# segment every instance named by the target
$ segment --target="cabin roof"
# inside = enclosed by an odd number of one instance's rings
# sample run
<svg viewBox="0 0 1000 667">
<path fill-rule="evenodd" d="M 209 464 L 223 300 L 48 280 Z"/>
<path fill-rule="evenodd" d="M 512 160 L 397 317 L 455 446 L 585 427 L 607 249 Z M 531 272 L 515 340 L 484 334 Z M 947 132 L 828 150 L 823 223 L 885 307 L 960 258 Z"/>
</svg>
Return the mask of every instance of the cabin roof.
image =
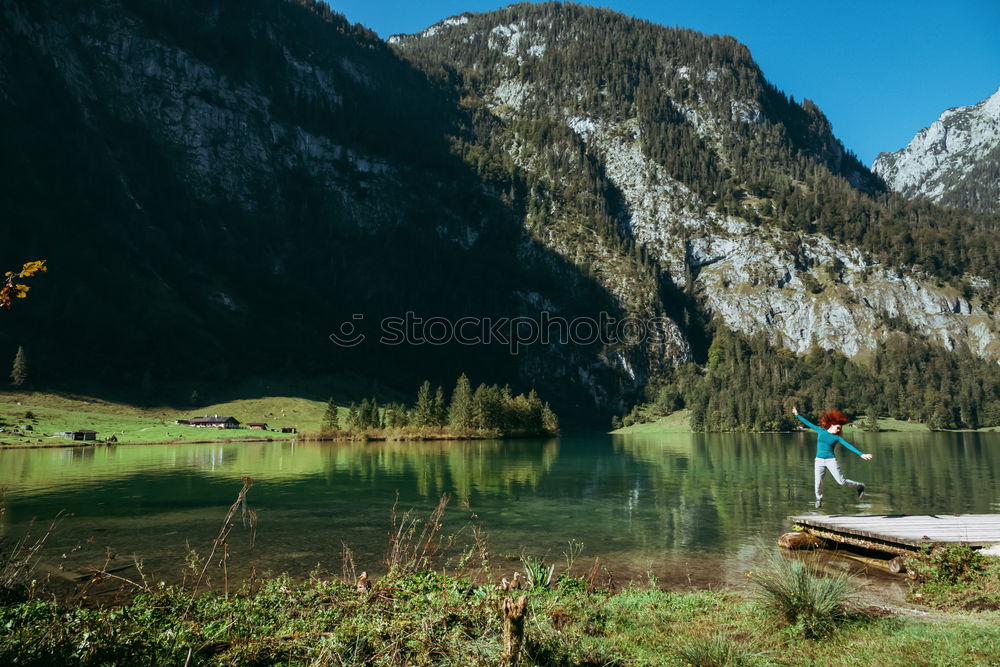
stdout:
<svg viewBox="0 0 1000 667">
<path fill-rule="evenodd" d="M 229 421 L 239 421 L 231 416 L 221 416 L 215 415 L 211 416 L 195 417 L 189 420 L 193 423 L 225 423 Z"/>
</svg>

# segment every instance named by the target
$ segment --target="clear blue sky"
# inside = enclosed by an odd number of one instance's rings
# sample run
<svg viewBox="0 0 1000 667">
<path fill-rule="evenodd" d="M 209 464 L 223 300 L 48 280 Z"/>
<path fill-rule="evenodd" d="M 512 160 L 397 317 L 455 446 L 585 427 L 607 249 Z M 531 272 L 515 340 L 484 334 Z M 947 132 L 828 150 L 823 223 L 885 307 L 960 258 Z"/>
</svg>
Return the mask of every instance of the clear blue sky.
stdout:
<svg viewBox="0 0 1000 667">
<path fill-rule="evenodd" d="M 769 81 L 798 100 L 808 98 L 816 102 L 832 122 L 835 134 L 868 166 L 880 151 L 894 151 L 904 147 L 918 130 L 929 125 L 947 108 L 976 104 L 1000 88 L 1000 0 L 842 0 L 766 0 L 762 2 L 723 0 L 609 0 L 602 2 L 585 2 L 664 25 L 689 28 L 708 34 L 728 34 L 747 45 Z M 392 34 L 417 32 L 443 19 L 466 11 L 487 12 L 512 4 L 475 0 L 329 0 L 331 7 L 355 23 L 361 23 L 385 38 Z"/>
</svg>

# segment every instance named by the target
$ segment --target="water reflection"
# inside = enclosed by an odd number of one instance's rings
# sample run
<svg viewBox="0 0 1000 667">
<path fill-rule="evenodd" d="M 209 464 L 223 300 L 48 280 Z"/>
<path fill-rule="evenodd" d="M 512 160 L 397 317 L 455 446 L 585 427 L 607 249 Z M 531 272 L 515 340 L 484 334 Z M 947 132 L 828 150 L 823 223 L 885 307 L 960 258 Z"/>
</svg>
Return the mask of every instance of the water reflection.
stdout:
<svg viewBox="0 0 1000 667">
<path fill-rule="evenodd" d="M 770 548 L 788 525 L 787 516 L 812 511 L 812 458 L 815 439 L 806 434 L 669 434 L 577 437 L 558 440 L 338 444 L 293 442 L 107 447 L 0 451 L 0 485 L 7 488 L 8 511 L 0 520 L 0 530 L 9 537 L 24 534 L 33 516 L 45 521 L 61 511 L 74 513 L 61 526 L 55 547 L 70 553 L 75 544 L 89 545 L 65 559 L 69 569 L 82 567 L 106 547 L 138 555 L 157 571 L 178 570 L 188 546 L 208 544 L 245 475 L 256 480 L 248 498 L 260 517 L 256 567 L 303 574 L 319 563 L 337 571 L 342 544 L 348 542 L 366 568 L 375 570 L 384 550 L 393 503 L 427 512 L 445 492 L 456 497 L 445 518 L 451 530 L 468 523 L 471 510 L 488 533 L 495 554 L 517 554 L 523 549 L 558 563 L 569 539 L 585 542 L 585 556 L 596 557 L 633 577 L 651 570 L 666 581 L 721 582 L 738 580 L 753 563 L 759 544 Z M 826 512 L 932 513 L 1000 511 L 1000 436 L 992 434 L 856 434 L 853 441 L 876 456 L 870 464 L 842 454 L 846 474 L 868 484 L 866 504 L 860 507 L 851 491 L 834 486 L 828 493 Z M 236 528 L 232 550 L 237 554 L 246 535 Z"/>
</svg>

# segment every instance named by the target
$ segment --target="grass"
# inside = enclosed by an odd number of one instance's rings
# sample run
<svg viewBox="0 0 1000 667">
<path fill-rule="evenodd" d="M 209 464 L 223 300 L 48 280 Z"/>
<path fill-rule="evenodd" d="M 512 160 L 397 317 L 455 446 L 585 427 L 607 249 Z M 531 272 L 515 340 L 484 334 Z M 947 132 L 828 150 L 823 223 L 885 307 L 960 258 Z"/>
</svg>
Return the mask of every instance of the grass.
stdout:
<svg viewBox="0 0 1000 667">
<path fill-rule="evenodd" d="M 690 410 L 680 410 L 663 417 L 658 418 L 651 422 L 638 423 L 611 431 L 611 433 L 616 434 L 692 433 L 690 426 Z"/>
<path fill-rule="evenodd" d="M 470 578 L 425 571 L 386 574 L 365 590 L 342 578 L 316 575 L 302 582 L 275 575 L 227 596 L 218 591 L 193 595 L 179 587 L 152 585 L 127 603 L 88 607 L 77 604 L 61 604 L 39 597 L 0 608 L 0 660 L 5 664 L 376 665 L 498 665 L 503 648 L 499 606 L 509 593 L 490 583 L 474 583 Z M 996 614 L 936 621 L 920 621 L 881 614 L 858 614 L 826 635 L 811 639 L 784 631 L 753 597 L 740 592 L 708 591 L 679 594 L 638 585 L 612 591 L 588 588 L 585 580 L 562 576 L 556 586 L 516 592 L 528 596 L 524 665 L 855 665 L 860 664 L 909 665 L 989 664 L 1000 648 L 1000 625 Z"/>
<path fill-rule="evenodd" d="M 756 587 L 765 604 L 805 637 L 813 639 L 829 636 L 839 624 L 849 617 L 849 606 L 857 590 L 857 583 L 852 576 L 842 573 L 823 577 L 815 567 L 799 559 L 773 556 L 766 571 L 753 574 L 749 578 Z"/>
<path fill-rule="evenodd" d="M 690 426 L 690 410 L 680 410 L 664 417 L 660 417 L 647 422 L 638 423 L 611 431 L 612 434 L 646 434 L 669 433 L 692 433 Z M 887 432 L 930 432 L 929 428 L 925 424 L 888 418 L 879 418 L 880 431 Z M 864 432 L 864 414 L 845 426 L 845 432 Z M 991 431 L 996 430 L 1000 427 L 990 427 L 980 431 Z"/>
<path fill-rule="evenodd" d="M 237 400 L 199 407 L 176 408 L 168 406 L 142 407 L 82 396 L 29 392 L 0 392 L 0 422 L 8 431 L 0 434 L 0 443 L 7 445 L 53 445 L 64 446 L 71 443 L 55 433 L 69 430 L 86 429 L 96 430 L 99 442 L 114 434 L 119 443 L 194 442 L 208 440 L 236 439 L 289 438 L 294 435 L 246 429 L 201 429 L 174 424 L 175 419 L 204 415 L 232 415 L 242 422 L 263 421 L 272 429 L 284 426 L 293 426 L 299 429 L 318 428 L 326 406 L 324 402 L 288 397 L 269 397 Z M 31 425 L 32 429 L 17 436 L 11 433 L 11 426 Z M 33 418 L 25 417 L 30 412 Z"/>
<path fill-rule="evenodd" d="M 930 429 L 925 424 L 917 422 L 909 422 L 901 420 L 889 418 L 878 418 L 880 431 L 903 432 L 930 432 Z M 861 415 L 851 423 L 845 426 L 845 432 L 859 432 L 864 431 L 864 426 L 865 416 Z"/>
</svg>

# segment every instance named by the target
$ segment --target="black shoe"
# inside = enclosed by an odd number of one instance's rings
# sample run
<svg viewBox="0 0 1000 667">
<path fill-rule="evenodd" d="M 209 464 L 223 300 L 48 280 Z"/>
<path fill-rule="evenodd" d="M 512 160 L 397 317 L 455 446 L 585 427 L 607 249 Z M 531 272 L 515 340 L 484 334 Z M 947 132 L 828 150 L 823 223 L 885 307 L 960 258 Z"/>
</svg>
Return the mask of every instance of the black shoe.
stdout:
<svg viewBox="0 0 1000 667">
<path fill-rule="evenodd" d="M 865 494 L 865 486 L 866 485 L 862 484 L 861 485 L 858 489 L 857 494 L 859 502 L 864 496 Z"/>
</svg>

